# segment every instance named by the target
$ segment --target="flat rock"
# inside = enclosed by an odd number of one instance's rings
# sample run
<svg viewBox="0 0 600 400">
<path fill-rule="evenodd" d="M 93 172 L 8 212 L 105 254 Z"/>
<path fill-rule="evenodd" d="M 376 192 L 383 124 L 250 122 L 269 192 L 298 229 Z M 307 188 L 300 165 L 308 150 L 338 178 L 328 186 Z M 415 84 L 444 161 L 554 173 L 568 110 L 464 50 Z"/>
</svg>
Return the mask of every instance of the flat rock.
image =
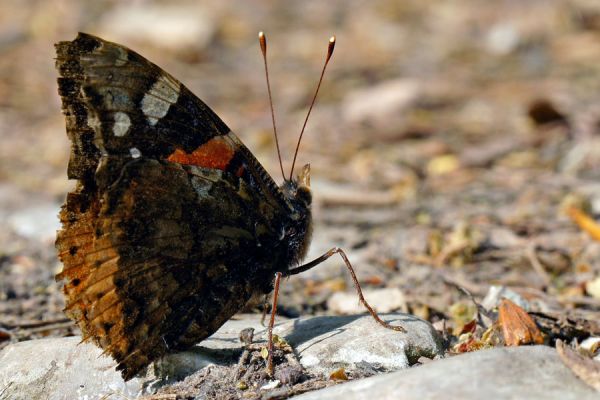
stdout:
<svg viewBox="0 0 600 400">
<path fill-rule="evenodd" d="M 13 400 L 40 399 L 45 398 L 51 400 L 82 398 L 96 399 L 118 393 L 128 397 L 136 397 L 141 391 L 143 383 L 137 378 L 125 383 L 118 372 L 114 370 L 115 364 L 111 357 L 102 356 L 102 350 L 93 344 L 83 343 L 78 345 L 80 337 L 42 339 L 22 342 L 9 345 L 0 354 L 0 386 L 5 391 L 0 398 Z"/>
<path fill-rule="evenodd" d="M 16 210 L 12 214 L 8 219 L 8 225 L 16 233 L 26 238 L 34 240 L 49 241 L 54 240 L 57 230 L 60 229 L 60 222 L 57 216 L 60 209 L 60 204 L 49 202 L 47 203 L 37 204 Z"/>
<path fill-rule="evenodd" d="M 503 298 L 509 299 L 520 307 L 527 311 L 531 309 L 530 303 L 520 295 L 514 291 L 504 286 L 491 285 L 484 299 L 481 301 L 481 305 L 487 310 L 491 310 L 497 307 L 500 303 Z"/>
<path fill-rule="evenodd" d="M 155 388 L 180 379 L 210 364 L 229 364 L 240 355 L 242 345 L 237 338 L 240 331 L 245 328 L 265 329 L 260 324 L 260 318 L 250 317 L 230 320 L 214 335 L 188 351 L 168 355 L 150 366 L 146 374 L 125 382 L 115 368 L 116 364 L 111 357 L 103 355 L 101 348 L 89 343 L 81 343 L 81 337 L 51 338 L 20 342 L 7 346 L 0 354 L 0 388 L 7 388 L 0 398 L 15 399 L 36 399 L 40 398 L 52 400 L 80 398 L 101 399 L 114 395 L 127 398 L 135 398 L 153 392 Z"/>
<path fill-rule="evenodd" d="M 493 399 L 497 400 L 512 399 L 536 399 L 587 400 L 598 399 L 600 395 L 577 378 L 561 361 L 555 349 L 544 346 L 529 346 L 531 347 L 496 348 L 469 353 L 429 363 L 403 371 L 380 375 L 323 389 L 296 397 L 299 400 L 326 399 L 339 400 L 364 399 L 420 399 L 459 399 L 464 400 Z"/>
<path fill-rule="evenodd" d="M 243 348 L 238 338 L 240 330 L 251 327 L 256 330 L 255 338 L 259 341 L 266 339 L 266 330 L 260 323 L 260 316 L 251 315 L 230 320 L 214 335 L 188 351 L 168 355 L 148 368 L 146 374 L 125 382 L 115 369 L 115 363 L 110 357 L 102 355 L 102 350 L 92 344 L 80 343 L 80 337 L 53 338 L 21 342 L 7 346 L 0 354 L 0 386 L 4 391 L 1 396 L 12 399 L 68 399 L 77 398 L 100 399 L 115 395 L 132 399 L 153 392 L 156 388 L 183 378 L 211 364 L 228 365 L 236 363 Z M 344 367 L 349 373 L 361 362 L 376 366 L 378 371 L 390 371 L 408 367 L 422 356 L 433 358 L 442 352 L 437 334 L 429 323 L 404 314 L 385 315 L 385 320 L 394 324 L 401 324 L 408 332 L 402 333 L 380 327 L 370 316 L 312 317 L 284 321 L 275 328 L 275 332 L 286 339 L 296 350 L 303 365 L 313 373 L 330 374 L 334 368 Z"/>
<path fill-rule="evenodd" d="M 407 368 L 421 357 L 432 358 L 440 357 L 443 352 L 440 339 L 433 327 L 427 322 L 407 314 L 391 314 L 381 316 L 386 322 L 404 327 L 408 332 L 404 333 L 384 328 L 375 322 L 371 316 L 314 317 L 291 320 L 276 327 L 274 331 L 279 335 L 285 337 L 299 355 L 301 364 L 310 372 L 327 376 L 336 369 L 343 368 L 349 373 L 361 368 L 360 364 L 368 363 L 386 371 L 392 371 Z"/>
</svg>

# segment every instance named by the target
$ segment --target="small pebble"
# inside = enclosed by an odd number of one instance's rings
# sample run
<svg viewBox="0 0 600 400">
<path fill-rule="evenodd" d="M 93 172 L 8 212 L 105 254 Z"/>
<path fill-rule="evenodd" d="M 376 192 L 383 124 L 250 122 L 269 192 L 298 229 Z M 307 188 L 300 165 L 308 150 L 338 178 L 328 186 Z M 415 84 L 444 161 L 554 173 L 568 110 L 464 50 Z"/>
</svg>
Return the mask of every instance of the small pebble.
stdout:
<svg viewBox="0 0 600 400">
<path fill-rule="evenodd" d="M 293 385 L 300 381 L 304 374 L 303 369 L 299 366 L 286 366 L 280 370 L 276 371 L 275 376 L 282 384 L 287 385 Z"/>
<path fill-rule="evenodd" d="M 247 346 L 253 343 L 253 338 L 255 329 L 250 327 L 244 329 L 240 331 L 239 335 L 239 339 L 243 344 Z"/>
<path fill-rule="evenodd" d="M 278 380 L 274 380 L 264 385 L 259 389 L 262 390 L 269 390 L 277 388 L 280 385 L 280 381 Z"/>
</svg>

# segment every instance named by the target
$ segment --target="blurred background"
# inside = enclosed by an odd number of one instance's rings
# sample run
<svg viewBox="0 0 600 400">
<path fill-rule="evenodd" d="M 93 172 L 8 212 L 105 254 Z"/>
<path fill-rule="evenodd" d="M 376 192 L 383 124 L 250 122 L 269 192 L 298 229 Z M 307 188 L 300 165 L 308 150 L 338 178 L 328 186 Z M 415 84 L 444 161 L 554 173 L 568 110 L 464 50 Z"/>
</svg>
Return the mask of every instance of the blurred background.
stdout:
<svg viewBox="0 0 600 400">
<path fill-rule="evenodd" d="M 73 39 L 80 30 L 132 48 L 171 73 L 207 103 L 247 145 L 276 180 L 280 181 L 257 33 L 262 30 L 268 37 L 271 80 L 285 168 L 289 169 L 295 142 L 318 79 L 330 35 L 337 35 L 337 45 L 299 154 L 299 165 L 310 162 L 315 203 L 315 231 L 310 258 L 336 245 L 345 248 L 378 311 L 406 310 L 434 322 L 453 318 L 453 309 L 465 296 L 447 283 L 456 282 L 480 299 L 492 285 L 506 285 L 531 301 L 535 309 L 573 311 L 594 319 L 600 315 L 600 246 L 567 217 L 563 209 L 575 205 L 590 216 L 600 213 L 600 5 L 596 0 L 549 0 L 363 1 L 356 0 L 316 1 L 81 1 L 2 0 L 0 10 L 0 345 L 26 338 L 72 332 L 70 322 L 63 321 L 60 285 L 52 278 L 61 268 L 53 246 L 59 206 L 74 184 L 65 178 L 69 149 L 56 84 L 54 42 Z M 347 274 L 338 258 L 284 283 L 281 310 L 284 315 L 360 312 Z"/>
</svg>

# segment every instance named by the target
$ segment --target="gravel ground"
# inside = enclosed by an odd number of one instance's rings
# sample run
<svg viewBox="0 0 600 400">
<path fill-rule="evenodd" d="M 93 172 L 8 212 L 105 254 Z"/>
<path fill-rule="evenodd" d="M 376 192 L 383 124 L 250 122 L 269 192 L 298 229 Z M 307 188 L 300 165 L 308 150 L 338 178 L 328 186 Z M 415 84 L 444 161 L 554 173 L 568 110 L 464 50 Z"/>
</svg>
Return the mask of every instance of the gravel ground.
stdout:
<svg viewBox="0 0 600 400">
<path fill-rule="evenodd" d="M 60 286 L 52 277 L 61 269 L 53 245 L 59 207 L 73 183 L 65 178 L 69 147 L 56 88 L 53 42 L 72 39 L 81 30 L 130 46 L 179 78 L 225 120 L 276 178 L 279 174 L 272 137 L 262 62 L 255 34 L 262 29 L 268 34 L 270 71 L 285 168 L 289 168 L 292 150 L 320 71 L 329 35 L 337 34 L 337 47 L 302 145 L 298 164 L 311 163 L 315 208 L 315 233 L 309 257 L 316 257 L 335 245 L 346 249 L 364 288 L 400 288 L 405 298 L 397 307 L 435 323 L 446 321 L 449 332 L 460 327 L 455 307 L 471 302 L 460 286 L 480 301 L 492 285 L 507 285 L 532 303 L 532 310 L 582 320 L 600 320 L 600 244 L 568 216 L 573 207 L 590 217 L 600 216 L 600 39 L 600 5 L 590 0 L 552 0 L 501 3 L 464 0 L 445 3 L 430 1 L 229 2 L 137 1 L 130 5 L 107 1 L 52 1 L 0 2 L 0 222 L 0 349 L 8 343 L 37 337 L 71 335 L 78 331 L 62 314 L 63 301 Z M 284 282 L 279 313 L 288 316 L 337 313 L 327 303 L 333 293 L 353 288 L 340 258 Z"/>
</svg>

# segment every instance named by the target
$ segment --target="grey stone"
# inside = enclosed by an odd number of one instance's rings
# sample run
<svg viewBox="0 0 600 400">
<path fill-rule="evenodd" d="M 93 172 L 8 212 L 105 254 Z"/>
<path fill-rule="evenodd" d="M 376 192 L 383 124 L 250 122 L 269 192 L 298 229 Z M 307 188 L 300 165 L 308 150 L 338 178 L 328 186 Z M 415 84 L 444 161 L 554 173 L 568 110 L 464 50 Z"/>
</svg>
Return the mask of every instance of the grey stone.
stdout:
<svg viewBox="0 0 600 400">
<path fill-rule="evenodd" d="M 266 337 L 266 328 L 261 323 L 261 316 L 254 314 L 242 314 L 235 316 L 224 324 L 217 332 L 210 337 L 200 343 L 197 347 L 201 347 L 206 349 L 219 350 L 228 350 L 233 354 L 237 354 L 241 353 L 243 346 L 239 339 L 239 335 L 242 330 L 246 328 L 254 328 L 255 332 L 254 336 L 256 340 Z M 285 323 L 288 319 L 281 317 L 277 317 L 276 321 Z M 265 323 L 269 322 L 267 317 Z"/>
<path fill-rule="evenodd" d="M 102 350 L 93 344 L 80 343 L 81 337 L 52 338 L 21 342 L 7 346 L 0 354 L 0 399 L 36 399 L 40 398 L 52 400 L 80 398 L 101 399 L 111 395 L 130 398 L 153 392 L 158 387 L 180 379 L 210 364 L 227 364 L 233 362 L 240 353 L 242 346 L 237 338 L 240 331 L 248 326 L 257 329 L 264 329 L 256 316 L 245 317 L 241 319 L 235 318 L 229 321 L 214 335 L 188 351 L 168 355 L 159 361 L 151 365 L 145 375 L 124 382 L 119 372 L 115 370 L 116 364 L 111 357 L 102 355 Z"/>
<path fill-rule="evenodd" d="M 57 216 L 61 206 L 57 204 L 42 204 L 28 208 L 19 210 L 11 215 L 8 221 L 9 224 L 16 233 L 29 239 L 35 239 L 45 241 L 55 238 L 56 232 L 60 227 L 60 223 Z"/>
<path fill-rule="evenodd" d="M 451 399 L 472 400 L 486 399 L 505 400 L 512 399 L 577 400 L 598 399 L 600 395 L 577 378 L 562 362 L 554 349 L 546 346 L 534 346 L 530 347 L 497 348 L 468 353 L 426 364 L 406 370 L 377 376 L 343 384 L 298 396 L 297 400 L 328 399 L 341 399 L 345 400 L 364 399 L 408 399 Z"/>
<path fill-rule="evenodd" d="M 266 329 L 260 323 L 260 316 L 238 316 L 229 321 L 215 334 L 188 351 L 168 355 L 148 368 L 146 374 L 125 382 L 115 368 L 115 362 L 108 356 L 102 355 L 102 350 L 95 345 L 86 343 L 79 344 L 80 337 L 54 338 L 21 342 L 7 346 L 0 354 L 0 399 L 42 399 L 57 400 L 79 398 L 95 399 L 108 398 L 113 395 L 132 399 L 144 394 L 152 393 L 156 388 L 183 378 L 211 364 L 230 365 L 237 361 L 242 351 L 239 334 L 242 329 L 250 327 L 256 329 L 255 340 L 266 340 Z M 426 322 L 400 313 L 384 317 L 387 321 L 402 325 L 409 333 L 401 333 L 378 326 L 369 316 L 315 317 L 285 321 L 276 327 L 275 333 L 286 338 L 298 352 L 305 367 L 313 372 L 327 374 L 337 367 L 343 366 L 349 371 L 365 362 L 379 365 L 385 370 L 394 370 L 407 367 L 421 356 L 434 357 L 442 352 L 434 329 Z"/>
<path fill-rule="evenodd" d="M 491 285 L 484 299 L 482 300 L 481 305 L 487 310 L 491 310 L 497 307 L 502 299 L 506 298 L 510 300 L 525 310 L 529 311 L 531 307 L 528 301 L 526 300 L 520 295 L 514 291 L 504 286 Z"/>
<path fill-rule="evenodd" d="M 97 399 L 114 394 L 135 398 L 142 388 L 142 382 L 137 378 L 126 383 L 122 380 L 119 372 L 115 371 L 115 363 L 110 357 L 102 356 L 102 350 L 95 345 L 86 343 L 78 344 L 82 339 L 78 337 L 40 339 L 17 343 L 8 346 L 0 354 L 0 399 L 20 400 L 39 399 L 57 400 L 82 398 Z"/>
<path fill-rule="evenodd" d="M 443 351 L 440 339 L 433 327 L 427 322 L 407 314 L 390 314 L 381 316 L 386 322 L 404 327 L 407 332 L 403 333 L 385 328 L 376 323 L 370 315 L 335 317 L 314 317 L 291 320 L 276 327 L 274 331 L 279 335 L 285 337 L 299 355 L 301 364 L 310 372 L 327 376 L 336 369 L 343 368 L 350 372 L 360 369 L 360 364 L 365 362 L 379 366 L 385 370 L 392 371 L 409 367 L 421 357 L 434 358 L 441 356 Z"/>
</svg>

